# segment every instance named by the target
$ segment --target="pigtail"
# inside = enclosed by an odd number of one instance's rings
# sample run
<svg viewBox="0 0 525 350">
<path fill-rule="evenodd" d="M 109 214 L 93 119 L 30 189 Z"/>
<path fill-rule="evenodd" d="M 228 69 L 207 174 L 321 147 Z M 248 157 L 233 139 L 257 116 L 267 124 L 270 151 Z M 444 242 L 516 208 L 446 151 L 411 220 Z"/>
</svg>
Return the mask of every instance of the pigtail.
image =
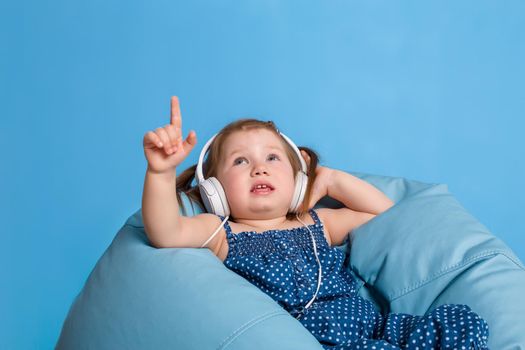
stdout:
<svg viewBox="0 0 525 350">
<path fill-rule="evenodd" d="M 176 193 L 177 199 L 179 206 L 182 210 L 184 216 L 187 216 L 187 211 L 180 194 L 182 192 L 188 197 L 193 213 L 195 210 L 193 203 L 197 203 L 201 208 L 201 210 L 204 210 L 204 203 L 202 200 L 198 186 L 192 186 L 191 184 L 195 176 L 197 164 L 195 164 L 183 171 L 176 179 Z"/>
</svg>

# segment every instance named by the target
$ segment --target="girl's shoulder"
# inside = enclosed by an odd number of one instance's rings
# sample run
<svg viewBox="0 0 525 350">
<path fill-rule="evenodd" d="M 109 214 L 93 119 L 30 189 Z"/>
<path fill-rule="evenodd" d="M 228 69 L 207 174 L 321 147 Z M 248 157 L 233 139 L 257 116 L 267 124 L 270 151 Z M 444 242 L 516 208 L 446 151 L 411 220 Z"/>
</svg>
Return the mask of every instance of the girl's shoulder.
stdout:
<svg viewBox="0 0 525 350">
<path fill-rule="evenodd" d="M 208 213 L 201 213 L 192 217 L 180 216 L 180 222 L 181 229 L 178 233 L 176 240 L 175 247 L 200 248 L 209 248 L 215 255 L 219 250 L 225 235 L 225 229 L 226 221 L 221 221 L 220 217 L 214 214 Z"/>
<path fill-rule="evenodd" d="M 323 222 L 324 227 L 329 233 L 331 246 L 338 246 L 344 243 L 347 238 L 351 234 L 354 229 L 362 225 L 378 215 L 353 210 L 345 207 L 336 209 L 328 208 L 316 209 L 318 215 Z"/>
</svg>

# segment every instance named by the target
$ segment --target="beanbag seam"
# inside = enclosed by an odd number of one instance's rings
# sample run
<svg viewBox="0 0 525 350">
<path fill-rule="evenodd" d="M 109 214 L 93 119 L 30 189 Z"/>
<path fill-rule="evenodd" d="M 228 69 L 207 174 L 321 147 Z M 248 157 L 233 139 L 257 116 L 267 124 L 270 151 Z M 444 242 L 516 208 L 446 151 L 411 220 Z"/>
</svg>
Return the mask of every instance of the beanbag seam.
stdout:
<svg viewBox="0 0 525 350">
<path fill-rule="evenodd" d="M 486 258 L 490 256 L 494 256 L 498 254 L 501 254 L 505 256 L 515 263 L 520 269 L 525 269 L 521 264 L 511 257 L 506 254 L 505 250 L 497 249 L 499 250 L 491 250 L 482 252 L 467 259 L 462 260 L 456 264 L 449 266 L 444 269 L 425 279 L 405 288 L 398 292 L 389 293 L 388 298 L 390 302 L 391 302 L 421 287 L 426 284 L 430 283 L 446 274 L 459 269 L 470 263 Z"/>
<path fill-rule="evenodd" d="M 123 225 L 125 226 L 129 226 L 135 228 L 142 229 L 145 227 L 143 226 L 137 226 L 127 223 Z"/>
<path fill-rule="evenodd" d="M 272 317 L 286 315 L 290 315 L 283 310 L 276 310 L 271 312 L 270 312 L 257 317 L 249 321 L 242 325 L 221 343 L 217 349 L 225 349 L 238 337 L 247 330 L 257 324 L 263 321 Z"/>
</svg>

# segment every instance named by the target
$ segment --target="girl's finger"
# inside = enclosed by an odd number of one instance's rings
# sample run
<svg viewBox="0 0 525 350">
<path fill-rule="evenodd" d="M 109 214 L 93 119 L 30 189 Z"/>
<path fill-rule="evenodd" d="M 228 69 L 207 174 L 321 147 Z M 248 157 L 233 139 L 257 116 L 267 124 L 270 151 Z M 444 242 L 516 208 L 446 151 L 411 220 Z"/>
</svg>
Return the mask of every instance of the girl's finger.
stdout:
<svg viewBox="0 0 525 350">
<path fill-rule="evenodd" d="M 180 110 L 180 106 L 179 101 L 177 96 L 172 96 L 171 101 L 171 117 L 170 124 L 176 126 L 176 127 L 181 129 L 182 127 L 182 122 Z"/>
<path fill-rule="evenodd" d="M 303 151 L 302 152 L 303 157 L 306 162 L 307 166 L 309 166 L 311 161 L 311 159 L 309 155 L 308 156 L 307 152 Z"/>
<path fill-rule="evenodd" d="M 308 153 L 306 151 L 302 150 L 301 153 L 302 154 L 304 158 L 310 159 L 310 157 Z"/>
<path fill-rule="evenodd" d="M 173 149 L 177 148 L 178 141 L 177 140 L 178 136 L 178 132 L 176 130 L 175 126 L 174 126 L 170 124 L 164 127 L 169 137 L 170 147 Z"/>
<path fill-rule="evenodd" d="M 146 134 L 146 136 L 145 141 L 150 143 L 155 146 L 159 148 L 161 148 L 163 145 L 159 137 L 154 132 L 150 131 L 149 130 Z"/>
<path fill-rule="evenodd" d="M 180 143 L 180 147 L 184 147 L 185 151 L 189 152 L 190 151 L 191 151 L 196 144 L 197 143 L 197 139 L 196 134 L 194 130 L 191 130 L 188 134 L 188 135 L 183 144 L 181 140 Z"/>
<path fill-rule="evenodd" d="M 171 143 L 169 139 L 169 137 L 165 129 L 163 128 L 157 128 L 155 132 L 159 137 L 160 138 L 162 143 L 163 143 L 163 147 L 166 153 L 169 154 L 170 154 L 171 148 Z"/>
</svg>

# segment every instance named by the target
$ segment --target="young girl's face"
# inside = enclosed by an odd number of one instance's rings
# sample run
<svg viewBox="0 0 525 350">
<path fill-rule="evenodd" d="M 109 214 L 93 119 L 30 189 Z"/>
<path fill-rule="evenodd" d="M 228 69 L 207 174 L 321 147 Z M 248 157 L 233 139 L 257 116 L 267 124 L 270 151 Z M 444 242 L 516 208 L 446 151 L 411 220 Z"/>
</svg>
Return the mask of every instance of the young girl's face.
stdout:
<svg viewBox="0 0 525 350">
<path fill-rule="evenodd" d="M 232 216 L 237 219 L 270 219 L 285 215 L 289 209 L 295 185 L 295 175 L 291 164 L 286 154 L 284 146 L 277 134 L 265 129 L 253 129 L 248 131 L 239 131 L 232 134 L 225 140 L 221 153 L 221 163 L 218 168 L 217 176 L 225 191 Z M 273 189 L 269 191 L 253 191 L 255 185 L 262 181 Z"/>
</svg>

